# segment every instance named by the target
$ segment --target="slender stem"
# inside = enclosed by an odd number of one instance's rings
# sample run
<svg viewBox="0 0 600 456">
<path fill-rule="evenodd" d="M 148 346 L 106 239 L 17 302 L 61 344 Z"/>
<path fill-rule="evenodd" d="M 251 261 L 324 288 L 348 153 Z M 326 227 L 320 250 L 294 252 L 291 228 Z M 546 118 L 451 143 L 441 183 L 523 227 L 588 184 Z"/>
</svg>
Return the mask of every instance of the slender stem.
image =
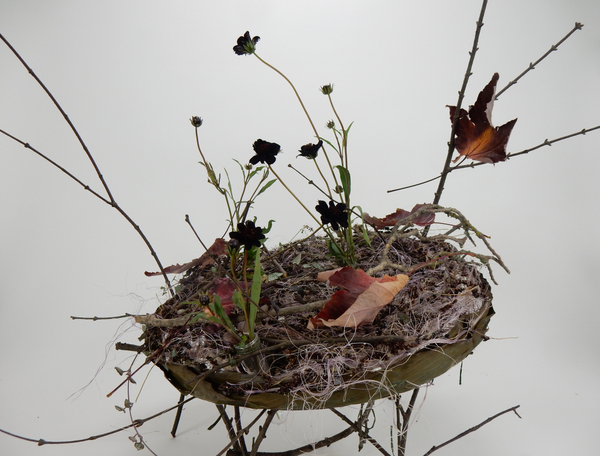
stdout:
<svg viewBox="0 0 600 456">
<path fill-rule="evenodd" d="M 332 109 L 340 125 L 342 133 L 342 147 L 340 150 L 340 154 L 342 161 L 342 165 L 348 170 L 348 165 L 347 142 L 347 134 L 342 121 L 335 108 L 330 93 L 327 94 Z"/>
<path fill-rule="evenodd" d="M 483 0 L 477 25 L 469 60 L 459 95 L 452 124 L 451 133 L 448 147 L 448 151 L 438 187 L 434 195 L 433 204 L 438 204 L 441 198 L 447 176 L 450 170 L 450 166 L 455 147 L 455 134 L 458 123 L 459 116 L 467 85 L 472 72 L 472 68 L 478 47 L 478 43 L 487 4 L 487 0 Z M 426 226 L 425 230 L 428 231 Z"/>
<path fill-rule="evenodd" d="M 312 128 L 316 138 L 320 138 L 316 128 L 302 100 L 293 83 L 279 70 L 264 60 L 255 52 L 253 54 L 257 59 L 270 68 L 276 72 L 286 80 L 293 90 Z M 335 185 L 337 188 L 338 183 L 330 161 L 328 155 L 323 147 L 323 154 L 325 157 L 331 172 L 334 179 Z M 329 198 L 333 199 L 329 189 L 328 187 Z"/>
</svg>

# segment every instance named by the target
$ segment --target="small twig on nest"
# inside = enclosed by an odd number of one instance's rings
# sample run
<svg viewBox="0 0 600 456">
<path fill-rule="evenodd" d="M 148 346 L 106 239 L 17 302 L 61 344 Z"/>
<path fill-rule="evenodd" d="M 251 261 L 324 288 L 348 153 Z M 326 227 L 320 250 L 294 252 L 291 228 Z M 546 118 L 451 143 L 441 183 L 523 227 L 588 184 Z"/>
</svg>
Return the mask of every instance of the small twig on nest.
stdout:
<svg viewBox="0 0 600 456">
<path fill-rule="evenodd" d="M 69 317 L 73 320 L 89 320 L 93 321 L 106 320 L 118 319 L 131 317 L 135 317 L 135 315 L 133 314 L 125 313 L 127 314 L 117 316 L 105 317 L 100 317 L 96 316 L 90 317 L 84 317 L 71 316 Z"/>
<path fill-rule="evenodd" d="M 419 392 L 419 388 L 415 388 L 413 391 L 408 405 L 406 411 L 402 407 L 400 403 L 400 397 L 398 394 L 395 399 L 396 411 L 396 424 L 399 432 L 398 437 L 398 456 L 404 456 L 406 451 L 406 446 L 408 434 L 408 428 L 412 412 Z"/>
<path fill-rule="evenodd" d="M 503 411 L 487 419 L 475 426 L 459 434 L 453 438 L 448 440 L 440 445 L 434 446 L 426 453 L 425 452 L 424 456 L 428 456 L 439 449 L 467 435 L 477 430 L 486 424 L 487 424 L 498 417 L 511 411 L 512 411 L 521 419 L 520 415 L 515 410 L 521 406 L 517 405 Z"/>
</svg>

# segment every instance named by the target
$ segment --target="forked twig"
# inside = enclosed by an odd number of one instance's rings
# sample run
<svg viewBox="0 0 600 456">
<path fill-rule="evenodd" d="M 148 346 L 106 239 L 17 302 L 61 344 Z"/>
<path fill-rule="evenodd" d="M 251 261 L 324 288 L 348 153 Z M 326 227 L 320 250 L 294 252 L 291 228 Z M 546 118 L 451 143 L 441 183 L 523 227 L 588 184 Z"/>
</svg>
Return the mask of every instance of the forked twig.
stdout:
<svg viewBox="0 0 600 456">
<path fill-rule="evenodd" d="M 174 292 L 158 256 L 150 242 L 141 229 L 135 222 L 119 205 L 114 198 L 94 158 L 74 125 L 66 113 L 50 91 L 16 50 L 0 32 L 0 38 L 8 47 L 50 98 L 73 132 L 91 163 L 108 197 L 104 197 L 92 189 L 67 170 L 27 143 L 12 135 L 2 130 L 0 132 L 34 152 L 56 167 L 84 188 L 102 201 L 115 209 L 129 222 L 145 243 L 158 266 L 162 274 L 169 292 L 174 296 Z"/>
</svg>

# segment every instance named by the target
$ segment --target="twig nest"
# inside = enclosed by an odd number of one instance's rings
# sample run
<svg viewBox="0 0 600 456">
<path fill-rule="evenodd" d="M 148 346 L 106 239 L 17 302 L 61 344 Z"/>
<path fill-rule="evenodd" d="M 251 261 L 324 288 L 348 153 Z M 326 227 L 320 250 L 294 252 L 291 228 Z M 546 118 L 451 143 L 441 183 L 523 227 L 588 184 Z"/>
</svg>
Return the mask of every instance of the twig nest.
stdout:
<svg viewBox="0 0 600 456">
<path fill-rule="evenodd" d="M 324 238 L 313 237 L 301 243 L 282 247 L 263 263 L 264 272 L 260 310 L 255 331 L 260 341 L 253 351 L 239 355 L 227 332 L 219 325 L 198 321 L 190 324 L 191 315 L 199 310 L 191 301 L 229 271 L 228 256 L 219 257 L 215 264 L 194 266 L 180 281 L 178 294 L 158 308 L 155 315 L 139 319 L 146 324 L 143 335 L 147 356 L 163 370 L 168 380 L 180 391 L 214 403 L 273 409 L 328 408 L 354 404 L 405 392 L 431 381 L 465 358 L 485 337 L 489 321 L 493 313 L 491 288 L 479 270 L 481 265 L 463 256 L 447 236 L 426 238 L 411 236 L 373 237 L 370 247 L 357 238 L 357 268 L 374 271 L 376 276 L 410 273 L 408 283 L 377 315 L 373 322 L 356 328 L 332 327 L 308 329 L 308 323 L 336 290 L 328 283 L 317 282 L 316 274 L 339 266 L 329 254 Z M 380 261 L 385 249 L 386 262 Z"/>
</svg>

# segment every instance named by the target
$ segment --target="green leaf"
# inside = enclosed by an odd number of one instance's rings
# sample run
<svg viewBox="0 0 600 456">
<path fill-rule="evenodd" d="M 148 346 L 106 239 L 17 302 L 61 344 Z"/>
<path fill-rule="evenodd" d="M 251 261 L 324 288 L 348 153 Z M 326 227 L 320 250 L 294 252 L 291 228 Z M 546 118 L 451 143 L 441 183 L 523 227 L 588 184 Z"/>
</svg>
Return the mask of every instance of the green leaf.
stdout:
<svg viewBox="0 0 600 456">
<path fill-rule="evenodd" d="M 371 247 L 371 240 L 368 234 L 368 229 L 365 222 L 364 223 L 363 211 L 361 207 L 362 206 L 355 206 L 355 210 L 356 209 L 359 211 L 362 225 L 362 230 L 363 238 L 369 247 Z"/>
<path fill-rule="evenodd" d="M 260 262 L 260 255 L 259 252 L 256 256 L 252 282 L 251 289 L 250 299 L 251 299 L 249 311 L 249 332 L 251 337 L 254 337 L 254 325 L 256 317 L 258 310 L 258 304 L 260 299 L 262 280 L 262 272 Z"/>
<path fill-rule="evenodd" d="M 209 307 L 212 311 L 221 321 L 220 323 L 225 326 L 225 325 L 235 331 L 235 328 L 222 306 L 220 297 L 216 294 L 213 294 L 213 298 L 209 304 Z M 234 298 L 236 297 L 234 292 Z M 234 299 L 234 303 L 235 303 L 235 299 Z"/>
<path fill-rule="evenodd" d="M 302 258 L 302 254 L 300 252 L 292 261 L 292 263 L 296 265 L 300 264 Z"/>
<path fill-rule="evenodd" d="M 264 234 L 268 234 L 270 231 L 275 220 L 269 220 L 268 224 L 266 228 L 262 228 L 262 233 Z"/>
<path fill-rule="evenodd" d="M 340 175 L 340 179 L 343 187 L 346 201 L 349 201 L 351 190 L 351 179 L 349 171 L 341 165 L 336 165 L 335 167 L 338 171 Z"/>
<path fill-rule="evenodd" d="M 261 194 L 265 191 L 277 181 L 277 179 L 272 179 L 263 186 L 259 191 L 254 198 L 255 199 Z"/>
<path fill-rule="evenodd" d="M 319 137 L 320 140 L 322 140 L 335 150 L 335 151 L 339 153 L 338 149 L 337 149 L 336 145 L 335 145 L 326 139 L 324 138 Z"/>
</svg>

